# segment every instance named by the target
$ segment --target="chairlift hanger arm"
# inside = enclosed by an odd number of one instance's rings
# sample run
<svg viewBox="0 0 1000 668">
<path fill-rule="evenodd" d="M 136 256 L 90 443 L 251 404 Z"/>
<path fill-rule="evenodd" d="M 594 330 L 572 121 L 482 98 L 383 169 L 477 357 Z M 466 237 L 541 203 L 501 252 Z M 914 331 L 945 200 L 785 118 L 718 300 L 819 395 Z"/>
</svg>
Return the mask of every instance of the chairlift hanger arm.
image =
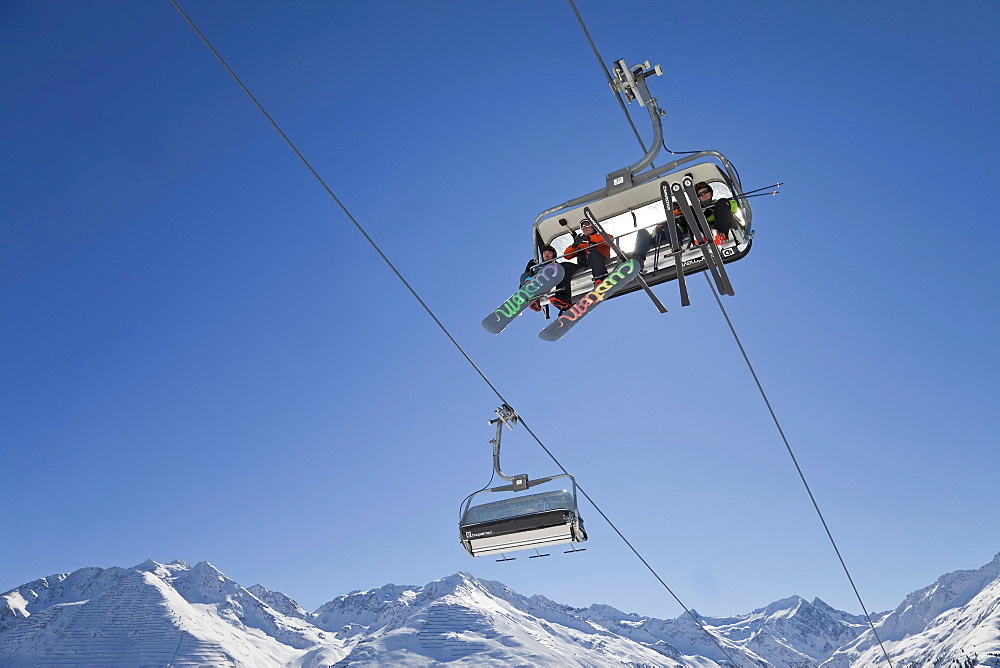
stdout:
<svg viewBox="0 0 1000 668">
<path fill-rule="evenodd" d="M 500 450 L 503 426 L 506 425 L 513 430 L 513 425 L 519 421 L 519 417 L 509 405 L 505 404 L 496 409 L 497 418 L 489 420 L 489 424 L 496 424 L 495 438 L 489 442 L 494 446 L 493 457 L 494 469 L 497 475 L 512 484 L 492 488 L 488 491 L 494 492 L 505 491 L 523 491 L 535 485 L 546 483 L 559 476 L 550 476 L 529 481 L 528 474 L 520 474 L 509 476 L 503 473 L 500 467 Z"/>
<path fill-rule="evenodd" d="M 665 113 L 659 106 L 656 99 L 650 95 L 645 79 L 651 75 L 661 76 L 663 72 L 659 64 L 650 69 L 649 61 L 629 68 L 624 60 L 617 60 L 613 66 L 614 78 L 611 83 L 612 89 L 617 93 L 622 93 L 628 102 L 634 100 L 647 109 L 653 128 L 653 142 L 646 154 L 636 163 L 621 171 L 633 175 L 641 171 L 651 164 L 658 153 L 663 144 L 662 125 L 660 119 Z"/>
<path fill-rule="evenodd" d="M 537 481 L 529 481 L 527 474 L 520 474 L 509 476 L 503 473 L 500 467 L 500 452 L 502 429 L 505 424 L 512 429 L 519 419 L 517 415 L 509 405 L 505 404 L 496 409 L 497 418 L 489 420 L 489 424 L 496 424 L 496 436 L 491 442 L 493 446 L 493 462 L 496 475 L 512 484 L 491 490 L 492 491 L 508 490 L 517 491 L 527 489 L 530 484 Z"/>
</svg>

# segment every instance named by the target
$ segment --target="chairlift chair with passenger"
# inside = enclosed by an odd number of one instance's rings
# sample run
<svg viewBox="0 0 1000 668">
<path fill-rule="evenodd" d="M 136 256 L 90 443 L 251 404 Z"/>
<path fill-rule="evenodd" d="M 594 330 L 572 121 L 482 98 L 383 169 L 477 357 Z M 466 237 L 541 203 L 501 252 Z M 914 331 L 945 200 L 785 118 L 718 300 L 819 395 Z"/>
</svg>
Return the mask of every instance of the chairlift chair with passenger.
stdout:
<svg viewBox="0 0 1000 668">
<path fill-rule="evenodd" d="M 684 241 L 675 234 L 653 245 L 645 258 L 644 272 L 637 282 L 610 298 L 644 288 L 661 310 L 665 310 L 648 288 L 680 277 L 682 304 L 688 304 L 683 275 L 710 270 L 721 293 L 734 294 L 723 265 L 742 259 L 750 250 L 752 238 L 751 210 L 736 171 L 726 157 L 717 151 L 703 151 L 688 155 L 663 166 L 647 170 L 663 144 L 661 117 L 664 113 L 649 93 L 645 80 L 649 76 L 662 74 L 659 66 L 649 69 L 649 62 L 629 68 L 622 59 L 614 64 L 614 89 L 647 109 L 653 126 L 654 140 L 652 146 L 639 162 L 606 175 L 605 187 L 545 210 L 536 217 L 533 227 L 533 242 L 536 249 L 549 244 L 561 254 L 588 215 L 598 222 L 598 231 L 610 241 L 619 262 L 631 255 L 641 229 L 645 229 L 652 235 L 657 225 L 676 230 L 673 209 L 676 202 L 687 214 L 684 221 L 690 232 L 690 240 Z M 698 182 L 706 182 L 713 189 L 713 200 L 725 198 L 736 202 L 735 223 L 727 239 L 719 245 L 712 243 L 710 227 L 692 186 Z M 573 297 L 591 290 L 593 277 L 583 269 L 575 274 L 572 284 Z"/>
</svg>

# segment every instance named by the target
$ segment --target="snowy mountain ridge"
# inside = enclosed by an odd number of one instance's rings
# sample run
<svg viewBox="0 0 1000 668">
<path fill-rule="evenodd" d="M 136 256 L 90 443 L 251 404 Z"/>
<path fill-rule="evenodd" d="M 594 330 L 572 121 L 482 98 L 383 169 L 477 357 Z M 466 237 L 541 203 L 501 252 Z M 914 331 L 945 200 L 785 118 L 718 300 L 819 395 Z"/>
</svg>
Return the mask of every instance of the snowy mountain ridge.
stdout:
<svg viewBox="0 0 1000 668">
<path fill-rule="evenodd" d="M 905 656 L 913 665 L 954 666 L 1000 665 L 1000 553 L 991 562 L 976 570 L 960 570 L 941 576 L 934 584 L 909 594 L 895 610 L 881 617 L 875 626 L 882 644 L 891 656 Z M 873 665 L 884 654 L 870 628 L 837 652 L 826 662 L 822 664 L 824 668 L 843 668 L 860 665 Z"/>
<path fill-rule="evenodd" d="M 147 561 L 132 568 L 85 568 L 39 579 L 0 595 L 0 666 L 172 665 L 267 666 L 457 665 L 496 666 L 732 666 L 773 666 L 780 668 L 871 666 L 885 661 L 865 618 L 837 610 L 820 601 L 791 596 L 743 615 L 716 618 L 685 614 L 668 621 L 624 612 L 603 604 L 574 609 L 539 595 L 526 597 L 501 584 L 460 572 L 422 586 L 388 585 L 338 596 L 310 614 L 289 597 L 259 585 L 243 588 L 206 561 L 190 566 L 181 560 L 165 564 Z M 1000 665 L 1000 557 L 974 571 L 958 571 L 942 576 L 932 585 L 909 595 L 894 611 L 873 616 L 880 637 L 895 666 L 951 666 Z M 695 622 L 692 615 L 718 639 L 718 646 Z"/>
</svg>

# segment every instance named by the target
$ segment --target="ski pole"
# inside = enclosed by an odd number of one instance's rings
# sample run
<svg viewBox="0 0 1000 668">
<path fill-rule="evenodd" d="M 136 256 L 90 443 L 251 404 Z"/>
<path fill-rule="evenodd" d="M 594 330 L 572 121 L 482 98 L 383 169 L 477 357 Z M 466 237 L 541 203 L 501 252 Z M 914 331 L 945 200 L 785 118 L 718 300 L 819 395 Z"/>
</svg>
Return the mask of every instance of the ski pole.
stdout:
<svg viewBox="0 0 1000 668">
<path fill-rule="evenodd" d="M 765 196 L 771 196 L 776 195 L 781 193 L 776 190 L 771 192 L 767 192 L 738 196 L 734 196 L 736 199 L 741 197 L 745 199 L 754 197 Z"/>
<path fill-rule="evenodd" d="M 774 184 L 766 186 L 734 195 L 737 197 L 756 196 L 760 195 L 751 195 L 751 193 L 755 193 L 772 188 L 777 188 L 783 185 L 782 181 Z M 764 194 L 772 194 L 770 193 L 761 193 Z"/>
</svg>

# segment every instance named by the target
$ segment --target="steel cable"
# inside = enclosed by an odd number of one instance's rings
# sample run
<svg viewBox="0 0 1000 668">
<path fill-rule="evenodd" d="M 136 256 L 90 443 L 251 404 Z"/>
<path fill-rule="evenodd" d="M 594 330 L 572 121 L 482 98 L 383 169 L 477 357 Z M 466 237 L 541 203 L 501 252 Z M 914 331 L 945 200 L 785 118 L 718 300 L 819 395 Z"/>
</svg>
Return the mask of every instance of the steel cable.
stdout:
<svg viewBox="0 0 1000 668">
<path fill-rule="evenodd" d="M 579 12 L 574 0 L 568 0 L 569 3 L 604 74 L 609 85 L 614 93 L 625 116 L 632 130 L 644 153 L 648 151 L 646 148 L 640 134 L 629 113 L 626 105 L 619 92 L 615 89 L 613 79 L 604 62 Z"/>
<path fill-rule="evenodd" d="M 851 574 L 823 515 L 782 427 L 729 316 L 715 287 L 707 273 L 703 272 L 723 316 L 772 419 L 818 516 L 845 573 L 875 637 L 883 653 L 891 668 L 893 664 L 885 648 Z"/>
</svg>

